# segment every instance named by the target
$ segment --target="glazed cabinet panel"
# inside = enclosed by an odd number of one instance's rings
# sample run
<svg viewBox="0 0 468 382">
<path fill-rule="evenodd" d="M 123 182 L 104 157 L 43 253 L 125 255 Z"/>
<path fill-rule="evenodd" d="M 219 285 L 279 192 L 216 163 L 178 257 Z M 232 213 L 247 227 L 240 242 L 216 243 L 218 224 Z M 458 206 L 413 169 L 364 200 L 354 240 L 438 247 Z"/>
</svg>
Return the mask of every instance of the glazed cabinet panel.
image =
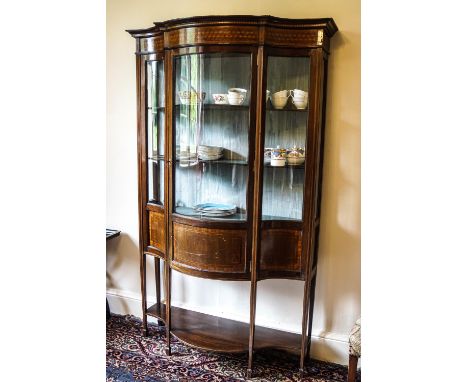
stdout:
<svg viewBox="0 0 468 382">
<path fill-rule="evenodd" d="M 247 189 L 249 174 L 249 132 L 251 109 L 251 87 L 252 55 L 248 53 L 223 52 L 223 53 L 190 54 L 175 56 L 173 64 L 174 69 L 173 120 L 174 157 L 174 213 L 204 220 L 209 219 L 247 221 Z"/>
<path fill-rule="evenodd" d="M 148 202 L 155 204 L 164 205 L 164 192 L 165 142 L 165 117 L 164 64 L 163 60 L 148 60 L 146 63 L 146 73 L 147 85 L 146 89 L 147 123 L 147 139 L 148 169 Z"/>
</svg>

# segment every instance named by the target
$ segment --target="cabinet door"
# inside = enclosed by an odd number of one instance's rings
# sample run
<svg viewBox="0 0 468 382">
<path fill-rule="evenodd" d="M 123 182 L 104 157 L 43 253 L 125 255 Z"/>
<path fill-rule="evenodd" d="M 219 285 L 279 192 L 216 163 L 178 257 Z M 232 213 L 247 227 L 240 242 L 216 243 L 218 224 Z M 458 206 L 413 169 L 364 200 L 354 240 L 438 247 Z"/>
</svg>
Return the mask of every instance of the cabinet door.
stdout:
<svg viewBox="0 0 468 382">
<path fill-rule="evenodd" d="M 266 87 L 267 91 L 265 111 L 265 134 L 262 207 L 262 221 L 279 220 L 302 221 L 303 216 L 305 168 L 304 164 L 308 154 L 306 144 L 308 127 L 308 114 L 310 63 L 310 57 L 293 57 L 267 56 L 267 66 Z"/>
<path fill-rule="evenodd" d="M 251 102 L 252 53 L 205 53 L 175 56 L 173 66 L 174 70 L 173 95 L 173 125 L 174 201 L 174 213 L 201 219 L 225 221 L 242 221 L 247 219 L 247 186 L 249 175 L 249 131 Z"/>
<path fill-rule="evenodd" d="M 147 61 L 146 69 L 147 87 L 146 91 L 147 109 L 147 130 L 148 176 L 148 202 L 161 205 L 164 204 L 164 136 L 165 107 L 164 90 L 164 62 L 161 60 L 157 61 Z"/>
</svg>

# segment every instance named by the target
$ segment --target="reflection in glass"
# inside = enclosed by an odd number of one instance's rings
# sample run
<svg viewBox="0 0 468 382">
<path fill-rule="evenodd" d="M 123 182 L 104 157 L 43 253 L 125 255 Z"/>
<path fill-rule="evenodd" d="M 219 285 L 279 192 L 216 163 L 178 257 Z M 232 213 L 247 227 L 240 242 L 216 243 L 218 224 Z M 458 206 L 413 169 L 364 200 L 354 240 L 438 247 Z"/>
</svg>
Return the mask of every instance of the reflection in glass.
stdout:
<svg viewBox="0 0 468 382">
<path fill-rule="evenodd" d="M 283 57 L 269 56 L 267 66 L 267 100 L 265 118 L 265 147 L 262 216 L 262 220 L 302 220 L 303 212 L 304 172 L 303 158 L 307 156 L 306 140 L 308 117 L 308 103 L 310 60 L 308 57 Z"/>
<path fill-rule="evenodd" d="M 175 142 L 174 149 L 175 165 L 175 211 L 185 215 L 200 216 L 192 209 L 200 203 L 215 203 L 234 204 L 237 208 L 236 214 L 223 218 L 246 220 L 246 188 L 248 176 L 248 141 L 250 102 L 251 54 L 217 54 L 198 54 L 178 56 L 174 61 L 175 81 L 174 104 Z"/>
</svg>

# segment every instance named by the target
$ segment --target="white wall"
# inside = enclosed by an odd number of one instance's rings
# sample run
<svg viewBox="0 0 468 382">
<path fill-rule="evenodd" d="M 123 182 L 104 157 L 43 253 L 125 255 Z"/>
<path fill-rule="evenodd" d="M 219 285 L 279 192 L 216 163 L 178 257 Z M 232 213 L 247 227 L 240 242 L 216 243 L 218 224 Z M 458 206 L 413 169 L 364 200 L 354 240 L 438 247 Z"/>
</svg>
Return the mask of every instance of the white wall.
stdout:
<svg viewBox="0 0 468 382">
<path fill-rule="evenodd" d="M 122 236 L 107 243 L 107 288 L 111 311 L 118 313 L 129 313 L 141 316 L 138 246 L 138 221 L 136 124 L 135 41 L 124 29 L 151 27 L 153 21 L 197 15 L 228 14 L 268 14 L 279 17 L 302 18 L 333 17 L 340 31 L 333 37 L 329 68 L 329 78 L 321 227 L 318 272 L 313 330 L 312 357 L 343 363 L 347 362 L 347 334 L 360 313 L 360 2 L 356 0 L 320 0 L 270 1 L 240 0 L 225 2 L 179 0 L 175 2 L 140 0 L 107 0 L 107 227 L 122 230 Z M 195 310 L 247 321 L 249 310 L 249 282 L 227 282 L 198 279 L 173 272 L 173 301 L 175 305 L 190 307 Z M 267 280 L 259 283 L 256 324 L 300 332 L 303 283 L 285 280 Z M 154 281 L 150 278 L 148 288 L 154 299 Z"/>
</svg>

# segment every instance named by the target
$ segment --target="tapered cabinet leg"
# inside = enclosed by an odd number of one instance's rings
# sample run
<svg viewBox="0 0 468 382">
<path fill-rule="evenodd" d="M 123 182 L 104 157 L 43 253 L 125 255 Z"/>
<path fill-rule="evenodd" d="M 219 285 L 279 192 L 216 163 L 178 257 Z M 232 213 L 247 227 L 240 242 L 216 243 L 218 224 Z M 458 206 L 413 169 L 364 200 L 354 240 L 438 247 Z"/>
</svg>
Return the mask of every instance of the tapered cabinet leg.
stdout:
<svg viewBox="0 0 468 382">
<path fill-rule="evenodd" d="M 253 372 L 253 363 L 254 349 L 255 327 L 256 301 L 257 289 L 257 281 L 252 280 L 251 284 L 250 307 L 250 319 L 249 342 L 249 355 L 247 373 L 247 378 L 252 378 Z"/>
<path fill-rule="evenodd" d="M 348 381 L 349 382 L 354 382 L 356 381 L 357 371 L 358 357 L 354 356 L 355 355 L 350 355 L 349 358 Z"/>
<path fill-rule="evenodd" d="M 155 256 L 154 259 L 155 275 L 156 295 L 156 301 L 158 306 L 160 306 L 161 302 L 161 285 L 160 264 L 160 260 L 159 258 Z M 158 319 L 158 326 L 162 326 L 164 325 L 162 321 Z"/>
<path fill-rule="evenodd" d="M 167 261 L 165 263 L 165 281 L 166 289 L 165 287 L 166 305 L 166 355 L 171 356 L 171 341 L 170 343 L 171 335 L 171 270 L 169 265 Z"/>
<path fill-rule="evenodd" d="M 149 336 L 148 335 L 147 314 L 146 316 L 147 306 L 146 281 L 146 255 L 143 253 L 141 253 L 140 260 L 140 273 L 141 283 L 142 305 L 142 313 L 143 317 L 142 322 L 142 335 L 145 337 Z"/>
<path fill-rule="evenodd" d="M 314 311 L 315 295 L 316 277 L 316 273 L 315 273 L 312 280 L 311 291 L 310 295 L 309 310 L 308 324 L 307 339 L 306 355 L 306 359 L 310 359 L 311 337 L 312 329 L 313 315 Z"/>
<path fill-rule="evenodd" d="M 309 333 L 311 333 L 313 306 L 314 299 L 313 295 L 315 294 L 315 280 L 312 284 L 309 278 L 304 285 L 303 311 L 302 324 L 301 354 L 300 357 L 300 371 L 301 377 L 304 373 L 304 368 L 306 360 L 306 355 L 310 353 L 307 347 L 310 347 L 309 338 Z"/>
</svg>

